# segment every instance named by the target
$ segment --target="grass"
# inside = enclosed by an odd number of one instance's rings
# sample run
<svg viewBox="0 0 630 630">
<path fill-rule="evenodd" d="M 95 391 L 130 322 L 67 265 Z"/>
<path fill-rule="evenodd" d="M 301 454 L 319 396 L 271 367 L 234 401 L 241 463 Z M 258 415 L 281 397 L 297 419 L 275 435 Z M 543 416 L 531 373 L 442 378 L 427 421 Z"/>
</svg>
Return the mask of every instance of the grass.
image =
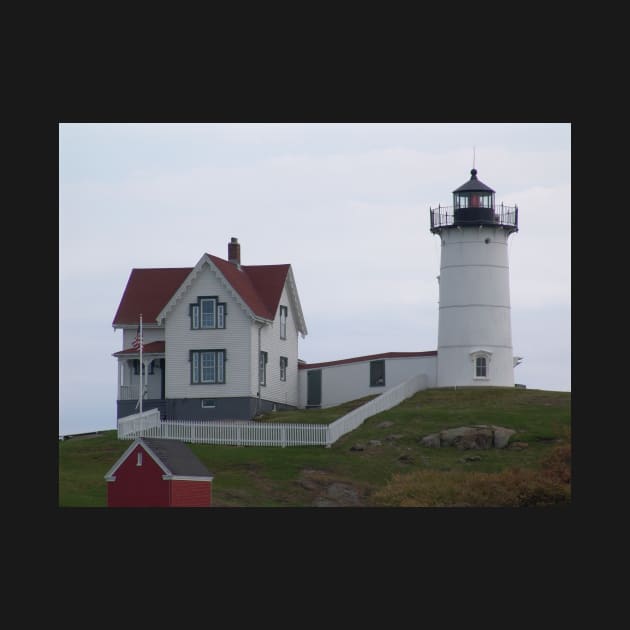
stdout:
<svg viewBox="0 0 630 630">
<path fill-rule="evenodd" d="M 565 504 L 570 501 L 570 484 L 565 480 L 562 487 L 554 483 L 570 472 L 570 393 L 511 388 L 425 389 L 393 409 L 367 419 L 358 429 L 344 436 L 330 447 L 246 447 L 192 444 L 191 448 L 213 473 L 213 506 L 218 507 L 307 507 L 326 496 L 332 482 L 354 488 L 361 506 L 473 505 L 528 505 Z M 73 439 L 59 443 L 59 506 L 103 506 L 107 504 L 105 475 L 131 442 L 118 440 L 115 431 L 106 431 L 100 436 L 87 439 Z M 469 424 L 495 424 L 514 429 L 516 433 L 511 440 L 529 443 L 525 450 L 495 449 L 480 451 L 461 451 L 453 448 L 431 449 L 420 444 L 421 437 L 443 429 Z M 331 422 L 360 404 L 363 399 L 331 409 L 276 412 L 265 417 L 262 421 L 321 423 Z M 554 457 L 565 462 L 564 467 L 548 468 Z M 569 464 L 558 455 L 561 448 L 568 450 Z M 481 457 L 479 461 L 463 461 L 464 457 L 473 454 Z M 356 443 L 363 443 L 364 450 L 350 450 Z M 511 487 L 520 489 L 521 494 L 506 491 Z M 418 487 L 426 489 L 423 496 Z"/>
</svg>

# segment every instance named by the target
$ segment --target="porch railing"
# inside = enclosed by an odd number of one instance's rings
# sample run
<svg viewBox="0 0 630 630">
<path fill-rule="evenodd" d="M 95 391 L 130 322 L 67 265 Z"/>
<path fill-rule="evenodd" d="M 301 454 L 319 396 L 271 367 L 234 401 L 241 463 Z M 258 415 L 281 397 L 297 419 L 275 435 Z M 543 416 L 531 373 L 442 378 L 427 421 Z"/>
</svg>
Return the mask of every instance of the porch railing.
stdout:
<svg viewBox="0 0 630 630">
<path fill-rule="evenodd" d="M 124 385 L 119 387 L 119 395 L 118 400 L 137 400 L 139 397 L 139 385 Z"/>
</svg>

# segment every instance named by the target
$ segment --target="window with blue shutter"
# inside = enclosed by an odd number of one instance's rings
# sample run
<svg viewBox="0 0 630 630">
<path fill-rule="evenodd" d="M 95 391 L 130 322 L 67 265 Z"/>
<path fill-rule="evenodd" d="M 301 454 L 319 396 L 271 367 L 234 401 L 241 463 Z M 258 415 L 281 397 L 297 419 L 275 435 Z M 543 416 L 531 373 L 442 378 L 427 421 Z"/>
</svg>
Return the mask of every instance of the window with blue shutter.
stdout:
<svg viewBox="0 0 630 630">
<path fill-rule="evenodd" d="M 226 381 L 225 367 L 226 355 L 226 350 L 195 350 L 190 352 L 191 372 L 191 384 L 224 384 Z"/>
</svg>

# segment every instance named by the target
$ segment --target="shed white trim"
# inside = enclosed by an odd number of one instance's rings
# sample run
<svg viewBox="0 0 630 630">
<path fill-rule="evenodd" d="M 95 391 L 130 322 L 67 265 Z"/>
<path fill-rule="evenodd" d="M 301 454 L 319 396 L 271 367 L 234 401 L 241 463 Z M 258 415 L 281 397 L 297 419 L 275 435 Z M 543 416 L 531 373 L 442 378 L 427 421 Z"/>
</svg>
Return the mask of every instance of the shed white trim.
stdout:
<svg viewBox="0 0 630 630">
<path fill-rule="evenodd" d="M 115 481 L 116 479 L 114 474 L 116 471 L 134 450 L 137 445 L 140 445 L 143 449 L 156 463 L 162 470 L 165 475 L 172 475 L 172 473 L 164 464 L 161 460 L 150 448 L 143 440 L 142 438 L 136 438 L 107 473 L 105 476 L 106 481 Z"/>
</svg>

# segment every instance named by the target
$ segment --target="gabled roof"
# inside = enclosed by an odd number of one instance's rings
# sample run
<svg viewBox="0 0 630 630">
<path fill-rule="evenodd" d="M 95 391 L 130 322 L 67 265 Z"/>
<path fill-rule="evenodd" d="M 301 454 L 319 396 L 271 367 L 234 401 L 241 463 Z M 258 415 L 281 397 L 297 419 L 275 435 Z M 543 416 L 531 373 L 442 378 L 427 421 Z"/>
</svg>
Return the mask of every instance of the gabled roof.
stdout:
<svg viewBox="0 0 630 630">
<path fill-rule="evenodd" d="M 139 314 L 143 314 L 143 323 L 155 323 L 158 314 L 189 274 L 192 268 L 150 268 L 148 269 L 132 269 L 120 303 L 112 324 L 114 326 L 129 325 L 139 325 Z"/>
<path fill-rule="evenodd" d="M 142 445 L 143 449 L 152 457 L 168 478 L 194 478 L 211 481 L 213 478 L 212 474 L 193 452 L 187 444 L 177 440 L 141 437 L 135 439 L 105 476 L 106 481 L 115 481 L 115 472 L 135 449 L 138 444 Z"/>
<path fill-rule="evenodd" d="M 112 325 L 115 326 L 139 324 L 139 314 L 142 313 L 144 323 L 155 324 L 159 315 L 171 303 L 175 303 L 177 294 L 182 292 L 187 280 L 200 270 L 206 258 L 212 263 L 242 301 L 255 317 L 270 321 L 274 320 L 277 312 L 281 295 L 291 268 L 289 264 L 252 266 L 243 265 L 239 268 L 234 264 L 210 254 L 205 254 L 194 268 L 133 269 L 130 276 Z M 304 335 L 306 330 L 294 282 L 291 282 L 291 291 L 298 310 L 299 328 Z"/>
<path fill-rule="evenodd" d="M 163 354 L 165 351 L 165 341 L 156 341 L 144 344 L 143 351 L 144 354 Z M 117 352 L 112 355 L 113 356 L 139 355 L 139 351 L 133 348 L 129 348 L 124 350 Z"/>
<path fill-rule="evenodd" d="M 404 358 L 428 356 L 436 356 L 438 351 L 425 351 L 423 352 L 391 352 L 357 357 L 339 360 L 309 364 L 304 362 L 298 362 L 298 369 L 312 369 L 352 363 L 382 359 L 395 358 Z"/>
<path fill-rule="evenodd" d="M 207 257 L 211 260 L 256 316 L 269 320 L 274 319 L 290 265 L 243 266 L 239 268 L 234 264 L 207 253 Z"/>
<path fill-rule="evenodd" d="M 176 476 L 191 476 L 208 477 L 213 476 L 207 468 L 192 451 L 188 445 L 183 442 L 176 440 L 143 437 L 138 440 L 154 452 L 166 467 L 171 475 Z"/>
</svg>

